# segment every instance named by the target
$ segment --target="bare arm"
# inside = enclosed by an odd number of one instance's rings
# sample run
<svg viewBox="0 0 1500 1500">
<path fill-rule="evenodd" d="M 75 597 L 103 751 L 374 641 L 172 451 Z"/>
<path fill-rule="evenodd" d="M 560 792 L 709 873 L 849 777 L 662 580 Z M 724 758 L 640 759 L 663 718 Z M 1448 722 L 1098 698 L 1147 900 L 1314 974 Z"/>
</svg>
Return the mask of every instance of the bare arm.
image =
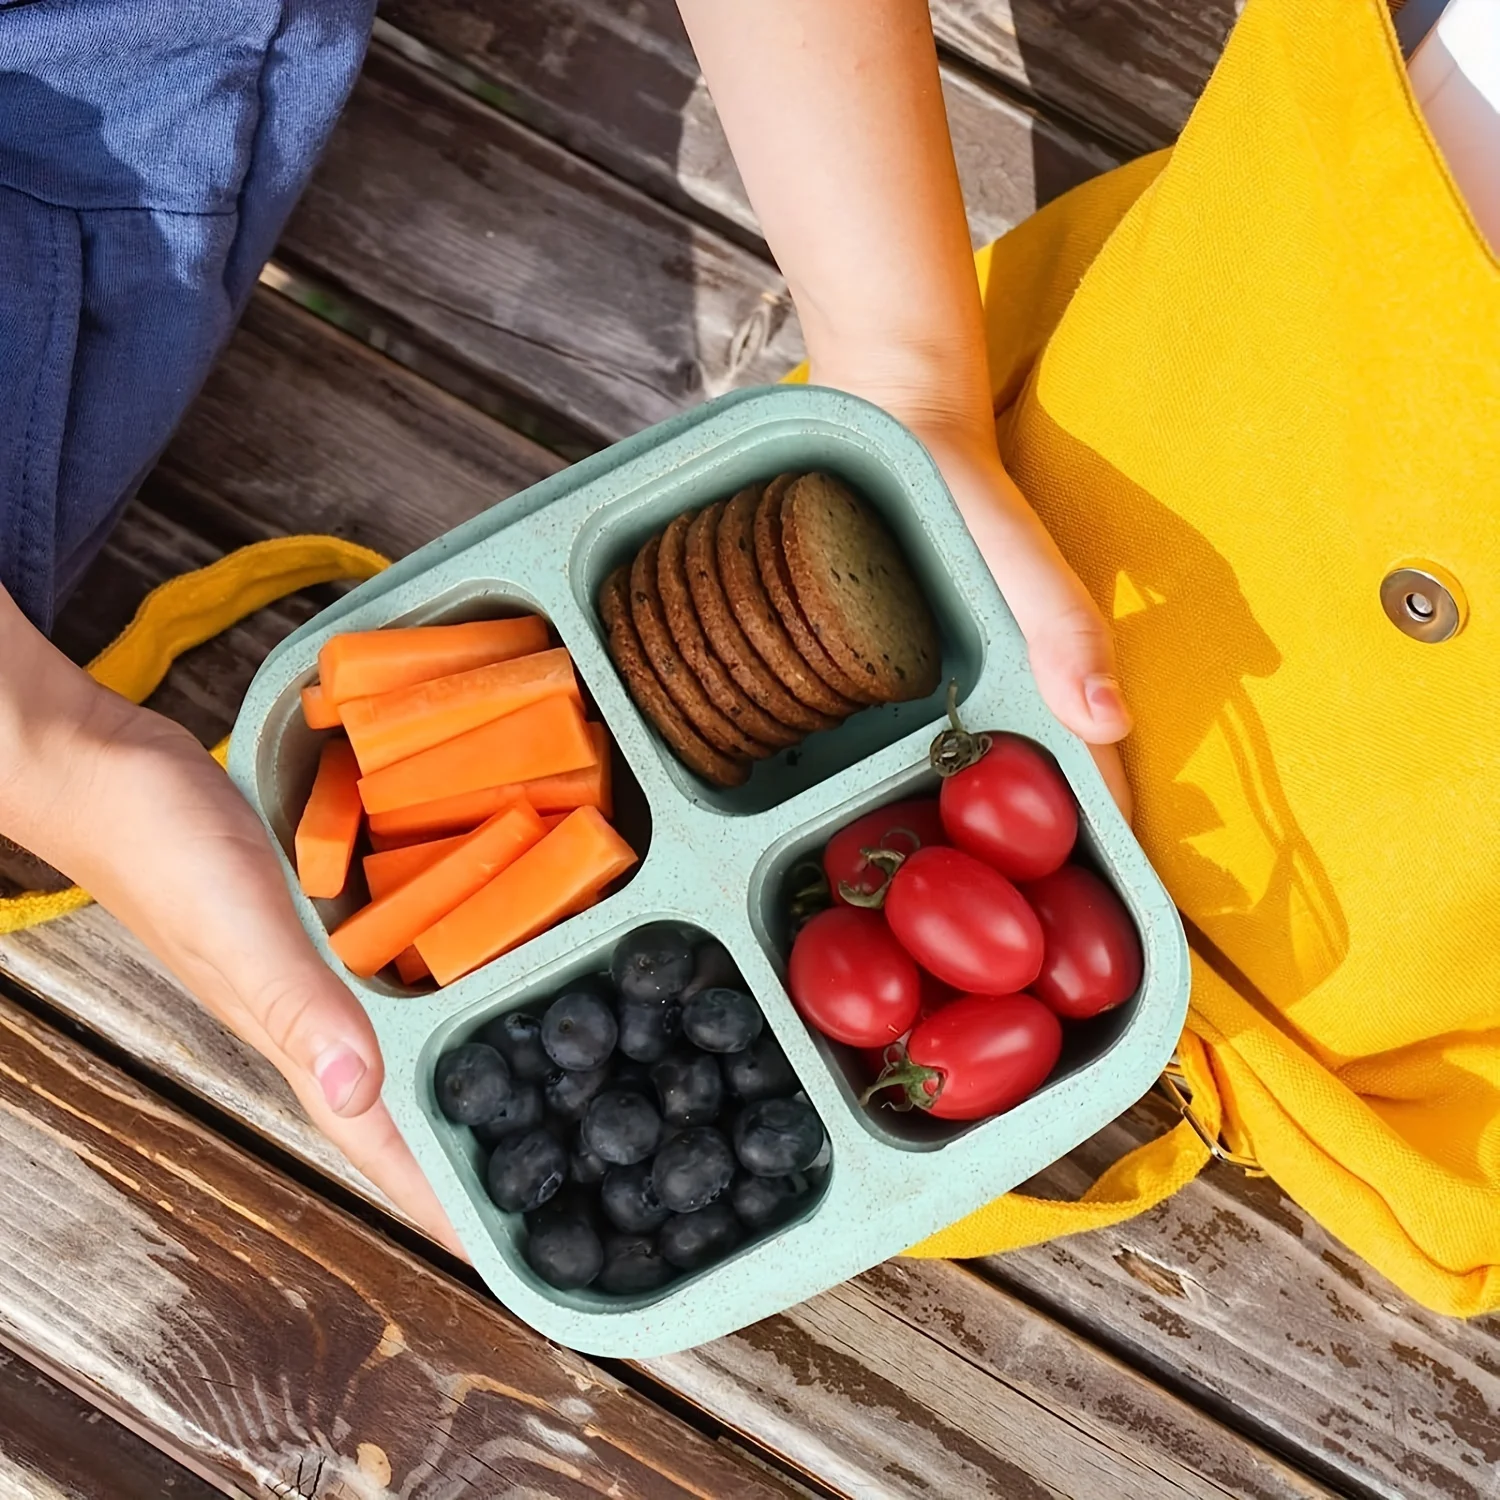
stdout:
<svg viewBox="0 0 1500 1500">
<path fill-rule="evenodd" d="M 1126 733 L 1130 720 L 1114 682 L 1109 629 L 1000 464 L 995 444 L 980 301 L 926 0 L 678 0 L 684 18 L 768 242 L 787 279 L 804 329 L 815 380 L 860 394 L 892 411 L 922 438 L 937 459 L 972 532 L 1027 635 L 1039 683 L 1056 715 L 1090 742 L 1109 743 Z"/>
</svg>

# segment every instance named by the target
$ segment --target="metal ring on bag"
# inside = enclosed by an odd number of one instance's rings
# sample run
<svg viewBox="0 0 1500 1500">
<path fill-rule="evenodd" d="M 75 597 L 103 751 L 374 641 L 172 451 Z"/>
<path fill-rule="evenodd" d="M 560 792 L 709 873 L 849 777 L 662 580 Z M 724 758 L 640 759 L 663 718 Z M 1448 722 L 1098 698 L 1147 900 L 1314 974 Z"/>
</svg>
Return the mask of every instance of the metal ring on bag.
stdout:
<svg viewBox="0 0 1500 1500">
<path fill-rule="evenodd" d="M 1174 1106 L 1207 1148 L 1214 1159 L 1239 1168 L 1251 1177 L 1264 1177 L 1268 1175 L 1254 1157 L 1234 1152 L 1227 1148 L 1217 1136 L 1212 1135 L 1192 1108 L 1191 1093 L 1183 1068 L 1174 1055 L 1158 1079 L 1158 1087 Z"/>
<path fill-rule="evenodd" d="M 1388 619 L 1409 638 L 1425 643 L 1439 643 L 1449 640 L 1462 630 L 1467 616 L 1467 605 L 1463 591 L 1456 578 L 1438 564 L 1425 561 L 1410 561 L 1392 570 L 1380 584 L 1381 604 Z"/>
</svg>

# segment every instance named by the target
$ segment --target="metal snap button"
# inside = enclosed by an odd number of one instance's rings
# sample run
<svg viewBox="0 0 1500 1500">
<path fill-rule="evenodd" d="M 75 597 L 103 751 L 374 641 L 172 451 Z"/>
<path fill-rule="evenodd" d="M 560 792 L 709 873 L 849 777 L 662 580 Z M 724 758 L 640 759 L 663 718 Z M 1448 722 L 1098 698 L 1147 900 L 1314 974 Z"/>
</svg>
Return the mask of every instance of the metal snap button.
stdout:
<svg viewBox="0 0 1500 1500">
<path fill-rule="evenodd" d="M 1463 628 L 1467 614 L 1467 604 L 1457 580 L 1439 565 L 1425 561 L 1404 564 L 1387 575 L 1380 587 L 1381 604 L 1387 617 L 1407 636 L 1423 643 L 1438 643 L 1449 640 Z"/>
</svg>

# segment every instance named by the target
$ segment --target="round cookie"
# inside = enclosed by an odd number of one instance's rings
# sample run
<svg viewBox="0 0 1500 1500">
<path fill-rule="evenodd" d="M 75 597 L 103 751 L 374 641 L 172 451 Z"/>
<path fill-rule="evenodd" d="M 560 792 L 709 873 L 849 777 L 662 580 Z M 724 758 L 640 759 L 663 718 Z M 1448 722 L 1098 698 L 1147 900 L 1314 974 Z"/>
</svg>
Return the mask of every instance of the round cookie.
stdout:
<svg viewBox="0 0 1500 1500">
<path fill-rule="evenodd" d="M 935 691 L 941 679 L 941 652 L 934 618 L 898 546 L 879 518 L 839 481 L 825 474 L 808 474 L 794 481 L 782 504 L 782 543 L 796 596 L 817 638 L 842 669 L 893 702 L 920 699 Z"/>
<path fill-rule="evenodd" d="M 739 688 L 708 645 L 692 601 L 685 565 L 685 540 L 692 518 L 690 514 L 677 517 L 659 538 L 658 585 L 669 630 L 681 654 L 716 708 L 752 738 L 779 749 L 799 743 L 802 734 L 765 713 Z"/>
<path fill-rule="evenodd" d="M 719 576 L 716 541 L 718 524 L 725 502 L 717 502 L 701 511 L 688 528 L 685 555 L 686 569 L 695 610 L 713 652 L 722 661 L 740 688 L 765 710 L 784 723 L 808 733 L 835 727 L 839 720 L 798 702 L 776 679 L 750 645 L 733 614 Z"/>
<path fill-rule="evenodd" d="M 597 605 L 605 628 L 609 653 L 636 704 L 682 763 L 709 783 L 726 788 L 740 786 L 748 779 L 749 767 L 746 761 L 722 754 L 703 739 L 678 710 L 649 665 L 634 627 L 630 607 L 629 567 L 621 566 L 608 577 L 600 592 Z"/>
<path fill-rule="evenodd" d="M 729 755 L 760 759 L 768 757 L 773 751 L 737 728 L 732 721 L 716 709 L 677 648 L 666 623 L 657 581 L 659 538 L 653 537 L 640 550 L 630 570 L 630 601 L 632 617 L 645 654 L 659 681 L 687 719 L 717 749 Z"/>
<path fill-rule="evenodd" d="M 754 519 L 763 491 L 755 484 L 737 493 L 724 507 L 717 527 L 716 550 L 721 583 L 734 617 L 755 651 L 774 675 L 804 705 L 841 719 L 857 711 L 860 704 L 836 692 L 804 661 L 772 605 L 760 577 L 754 549 Z"/>
<path fill-rule="evenodd" d="M 761 582 L 772 605 L 799 654 L 826 684 L 848 699 L 865 704 L 884 702 L 877 693 L 846 675 L 818 641 L 796 599 L 783 548 L 781 532 L 781 510 L 785 494 L 797 476 L 786 473 L 772 480 L 766 487 L 756 509 L 753 528 L 755 557 Z"/>
</svg>

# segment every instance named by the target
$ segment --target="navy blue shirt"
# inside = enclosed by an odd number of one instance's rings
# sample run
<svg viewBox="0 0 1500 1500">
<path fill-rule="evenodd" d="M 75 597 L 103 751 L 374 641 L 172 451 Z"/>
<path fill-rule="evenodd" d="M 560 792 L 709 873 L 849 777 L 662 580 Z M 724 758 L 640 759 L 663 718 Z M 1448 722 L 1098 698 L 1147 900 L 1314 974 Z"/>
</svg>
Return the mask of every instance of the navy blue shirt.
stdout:
<svg viewBox="0 0 1500 1500">
<path fill-rule="evenodd" d="M 0 0 L 0 582 L 43 630 L 167 441 L 237 319 L 352 85 L 367 41 L 375 0 Z"/>
</svg>

